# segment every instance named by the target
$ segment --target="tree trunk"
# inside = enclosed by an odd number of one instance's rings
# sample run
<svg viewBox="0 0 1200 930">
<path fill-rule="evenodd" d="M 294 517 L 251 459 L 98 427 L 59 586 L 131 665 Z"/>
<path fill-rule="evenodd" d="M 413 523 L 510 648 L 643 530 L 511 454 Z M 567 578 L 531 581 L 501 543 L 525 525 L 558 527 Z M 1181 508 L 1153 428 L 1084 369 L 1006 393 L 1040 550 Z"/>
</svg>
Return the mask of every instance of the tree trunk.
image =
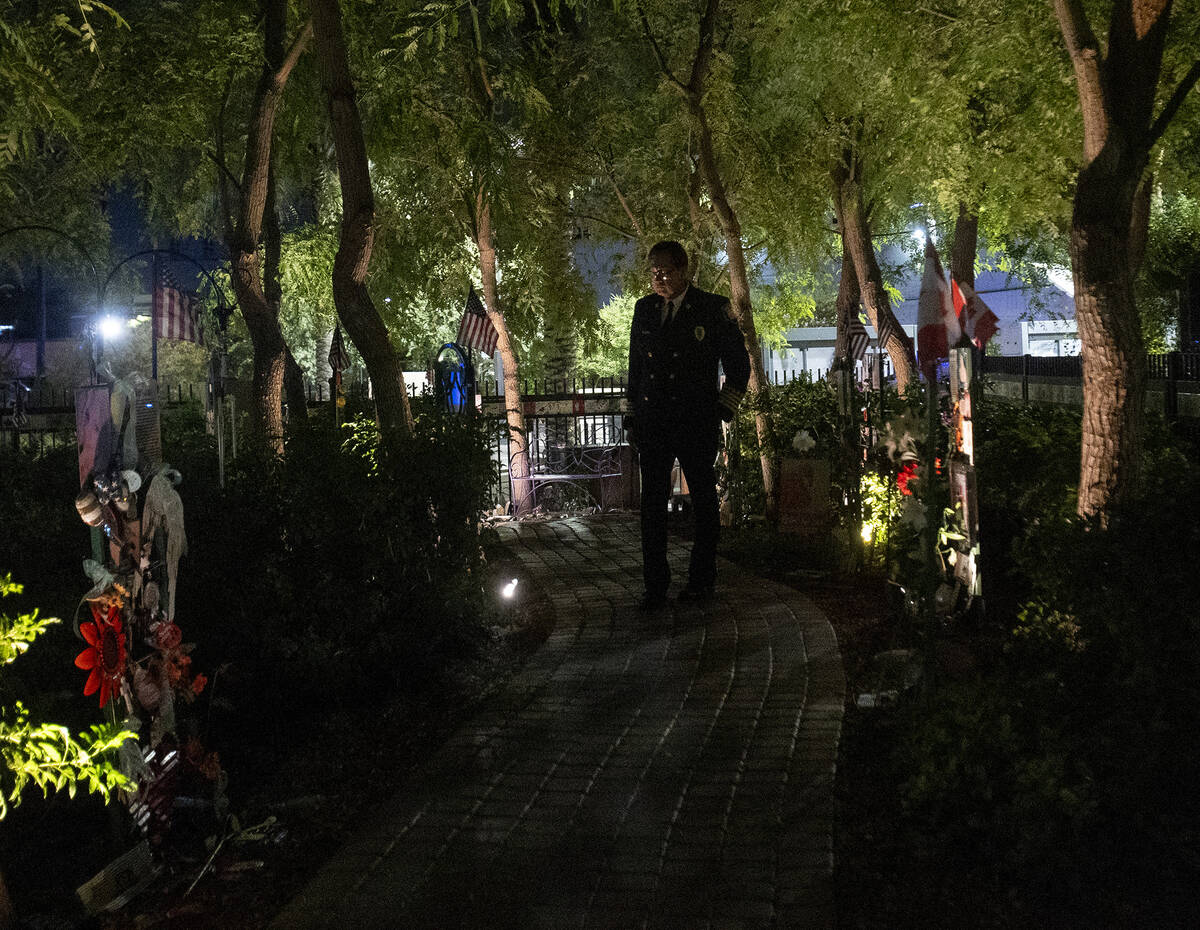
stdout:
<svg viewBox="0 0 1200 930">
<path fill-rule="evenodd" d="M 1077 506 L 1079 516 L 1097 518 L 1103 527 L 1129 503 L 1136 489 L 1141 464 L 1146 366 L 1143 338 L 1133 290 L 1134 269 L 1140 259 L 1142 222 L 1138 194 L 1151 149 L 1200 77 L 1200 62 L 1194 64 L 1166 100 L 1156 118 L 1154 112 L 1172 1 L 1158 0 L 1113 5 L 1106 49 L 1101 48 L 1080 0 L 1054 0 L 1055 11 L 1074 70 L 1084 126 L 1084 163 L 1076 183 L 1070 241 L 1077 319 L 1083 354 L 1083 410 L 1081 464 Z"/>
<path fill-rule="evenodd" d="M 979 223 L 977 211 L 971 208 L 964 202 L 960 202 L 958 215 L 956 219 L 950 269 L 952 278 L 961 284 L 966 284 L 974 290 L 975 278 L 975 261 L 978 248 L 978 229 Z"/>
<path fill-rule="evenodd" d="M 413 432 L 413 420 L 399 355 L 391 344 L 387 328 L 373 304 L 366 283 L 374 237 L 374 200 L 368 158 L 353 86 L 338 0 L 312 0 L 314 31 L 324 76 L 342 195 L 342 219 L 340 240 L 333 271 L 333 293 L 339 318 L 364 361 L 372 383 L 378 420 L 385 444 Z"/>
<path fill-rule="evenodd" d="M 893 313 L 872 244 L 870 224 L 862 199 L 862 191 L 855 173 L 857 162 L 853 155 L 848 155 L 832 169 L 835 208 L 845 247 L 852 259 L 863 303 L 877 335 L 891 329 L 884 347 L 890 357 L 896 374 L 897 388 L 902 394 L 915 379 L 916 365 L 912 341 L 900 326 Z"/>
<path fill-rule="evenodd" d="M 765 496 L 765 516 L 771 524 L 778 518 L 777 480 L 778 466 L 774 422 L 770 407 L 769 383 L 765 370 L 753 315 L 740 223 L 729 197 L 715 154 L 704 101 L 707 79 L 711 65 L 720 0 L 707 0 L 699 25 L 699 38 L 689 80 L 685 83 L 676 78 L 669 67 L 643 13 L 642 21 L 661 70 L 683 96 L 694 125 L 699 146 L 698 161 L 699 174 L 708 190 L 725 240 L 733 311 L 745 340 L 750 362 L 749 388 L 759 406 L 756 423 Z M 693 226 L 700 220 L 693 174 L 689 197 Z"/>
<path fill-rule="evenodd" d="M 497 333 L 497 347 L 502 359 L 504 382 L 505 413 L 509 436 L 509 465 L 514 508 L 524 510 L 531 503 L 530 484 L 526 477 L 530 474 L 530 453 L 522 403 L 519 372 L 519 360 L 508 329 L 498 294 L 496 252 L 489 202 L 482 187 L 477 191 L 476 202 L 474 239 L 479 253 L 479 262 L 486 312 Z"/>
<path fill-rule="evenodd" d="M 286 55 L 280 54 L 286 11 L 286 0 L 266 0 L 263 6 L 266 58 L 252 106 L 242 178 L 241 194 L 236 223 L 228 222 L 226 236 L 231 258 L 232 284 L 253 345 L 253 398 L 260 442 L 274 454 L 283 455 L 282 393 L 288 352 L 278 322 L 278 305 L 272 308 L 264 282 L 258 251 L 266 205 L 272 200 L 271 184 L 274 179 L 270 170 L 274 120 L 288 79 L 309 38 L 310 30 L 306 24 Z"/>
<path fill-rule="evenodd" d="M 251 338 L 253 353 L 252 397 L 260 442 L 277 456 L 284 453 L 283 436 L 282 399 L 286 356 L 286 348 L 278 322 L 271 312 L 263 291 L 257 252 L 239 249 L 231 255 L 232 283 L 238 303 Z"/>
<path fill-rule="evenodd" d="M 760 407 L 755 419 L 766 502 L 766 517 L 769 523 L 775 523 L 778 515 L 777 483 L 778 465 L 773 417 L 770 407 L 769 383 L 764 365 L 751 306 L 749 283 L 739 220 L 728 198 L 713 151 L 711 134 L 703 105 L 697 100 L 692 103 L 692 113 L 698 125 L 700 148 L 700 167 L 725 239 L 733 311 L 743 334 L 750 360 L 750 373 L 749 387 Z"/>
<path fill-rule="evenodd" d="M 849 336 L 851 323 L 859 317 L 860 293 L 857 277 L 845 237 L 843 237 L 841 271 L 836 302 L 836 337 L 834 361 L 830 379 L 836 386 L 839 393 L 839 421 L 846 473 L 846 506 L 850 521 L 849 547 L 851 564 L 856 566 L 861 562 L 863 543 L 862 535 L 861 472 L 863 460 L 862 422 L 856 406 L 850 403 L 854 396 L 853 376 L 856 368 L 856 360 L 851 358 Z"/>
<path fill-rule="evenodd" d="M 280 315 L 282 300 L 281 264 L 282 238 L 276 202 L 276 151 L 272 145 L 271 149 L 263 224 L 264 260 L 264 292 L 267 304 L 277 322 Z M 307 401 L 302 370 L 285 341 L 283 394 L 286 399 L 289 427 L 293 428 L 307 422 Z M 274 73 L 282 68 L 285 58 L 282 23 L 279 28 L 267 31 L 267 64 Z"/>
<path fill-rule="evenodd" d="M 1081 516 L 1097 515 L 1103 525 L 1121 508 L 1139 480 L 1146 369 L 1145 351 L 1129 265 L 1133 190 L 1129 190 L 1129 170 L 1119 177 L 1110 172 L 1090 170 L 1096 163 L 1081 172 L 1077 187 L 1070 239 L 1074 284 L 1076 318 L 1083 350 L 1083 408 L 1081 465 L 1077 510 Z"/>
</svg>

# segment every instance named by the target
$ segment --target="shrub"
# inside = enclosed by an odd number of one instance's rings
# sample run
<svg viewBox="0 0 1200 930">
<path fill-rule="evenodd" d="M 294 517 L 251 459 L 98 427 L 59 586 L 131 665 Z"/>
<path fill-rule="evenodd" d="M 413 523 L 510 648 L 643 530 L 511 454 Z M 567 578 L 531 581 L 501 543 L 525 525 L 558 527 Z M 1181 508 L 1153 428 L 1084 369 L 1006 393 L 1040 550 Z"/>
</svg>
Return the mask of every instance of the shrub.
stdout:
<svg viewBox="0 0 1200 930">
<path fill-rule="evenodd" d="M 932 854 L 962 856 L 1008 887 L 1022 887 L 1027 898 L 1049 903 L 1063 886 L 1089 889 L 1072 902 L 1072 920 L 1113 919 L 1131 900 L 1152 902 L 1160 889 L 1192 888 L 1200 877 L 1200 806 L 1193 789 L 1200 777 L 1200 754 L 1193 737 L 1200 725 L 1200 581 L 1186 553 L 1200 552 L 1200 504 L 1187 489 L 1200 486 L 1197 467 L 1152 438 L 1143 496 L 1105 532 L 1075 517 L 1066 477 L 1078 454 L 1056 412 L 1016 410 L 1007 424 L 995 422 L 986 444 L 1011 443 L 1018 465 L 1008 466 L 995 444 L 985 484 L 996 524 L 984 522 L 984 540 L 1012 562 L 1000 579 L 1010 587 L 1003 598 L 989 600 L 990 625 L 1003 631 L 1000 651 L 973 676 L 936 683 L 904 710 L 897 753 L 910 831 L 918 847 Z M 1001 514 L 1005 494 L 1012 514 Z"/>
<path fill-rule="evenodd" d="M 76 737 L 62 724 L 33 721 L 23 703 L 17 701 L 10 707 L 0 708 L 0 757 L 3 761 L 5 790 L 0 792 L 0 820 L 8 814 L 9 802 L 19 804 L 23 790 L 32 783 L 44 793 L 66 790 L 72 798 L 80 784 L 107 801 L 112 792 L 128 784 L 111 758 L 124 741 L 137 736 L 113 724 L 95 725 Z M 39 618 L 36 611 L 10 616 L 0 614 L 0 665 L 7 666 L 27 651 L 35 639 L 59 621 L 52 618 Z M 13 583 L 8 573 L 0 576 L 0 598 L 22 593 L 22 586 Z"/>
<path fill-rule="evenodd" d="M 179 589 L 193 616 L 205 615 L 210 628 L 201 641 L 223 643 L 242 672 L 254 675 L 253 690 L 263 692 L 262 700 L 290 702 L 366 700 L 427 681 L 446 662 L 469 651 L 482 637 L 478 514 L 484 509 L 492 465 L 481 420 L 423 410 L 415 434 L 390 458 L 378 447 L 373 424 L 357 419 L 338 432 L 313 426 L 289 438 L 286 461 L 256 460 L 245 455 L 235 464 L 224 492 L 208 481 L 186 491 L 191 555 Z"/>
</svg>

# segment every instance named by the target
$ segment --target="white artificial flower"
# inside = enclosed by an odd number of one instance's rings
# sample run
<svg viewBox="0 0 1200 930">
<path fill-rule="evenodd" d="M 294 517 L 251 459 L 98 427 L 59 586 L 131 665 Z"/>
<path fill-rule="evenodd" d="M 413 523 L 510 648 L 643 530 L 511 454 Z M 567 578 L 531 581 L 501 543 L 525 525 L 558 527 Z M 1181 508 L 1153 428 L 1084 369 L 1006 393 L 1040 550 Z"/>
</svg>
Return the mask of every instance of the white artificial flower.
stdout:
<svg viewBox="0 0 1200 930">
<path fill-rule="evenodd" d="M 816 443 L 815 439 L 811 436 L 807 430 L 799 430 L 792 440 L 792 446 L 795 451 L 802 453 L 809 451 L 815 447 Z"/>
</svg>

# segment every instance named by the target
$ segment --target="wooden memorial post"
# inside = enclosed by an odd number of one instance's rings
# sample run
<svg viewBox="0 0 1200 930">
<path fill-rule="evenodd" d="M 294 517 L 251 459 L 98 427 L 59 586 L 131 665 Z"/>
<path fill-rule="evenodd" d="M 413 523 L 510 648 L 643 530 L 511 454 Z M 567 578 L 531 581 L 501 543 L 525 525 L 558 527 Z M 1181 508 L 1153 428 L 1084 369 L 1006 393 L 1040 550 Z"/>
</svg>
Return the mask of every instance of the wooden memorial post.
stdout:
<svg viewBox="0 0 1200 930">
<path fill-rule="evenodd" d="M 962 584 L 968 596 L 968 603 L 973 603 L 982 596 L 979 566 L 980 542 L 973 427 L 974 377 L 974 348 L 968 345 L 950 349 L 951 403 L 953 446 L 950 456 L 950 504 L 960 515 L 963 538 L 955 543 L 956 557 L 953 569 L 955 579 Z"/>
</svg>

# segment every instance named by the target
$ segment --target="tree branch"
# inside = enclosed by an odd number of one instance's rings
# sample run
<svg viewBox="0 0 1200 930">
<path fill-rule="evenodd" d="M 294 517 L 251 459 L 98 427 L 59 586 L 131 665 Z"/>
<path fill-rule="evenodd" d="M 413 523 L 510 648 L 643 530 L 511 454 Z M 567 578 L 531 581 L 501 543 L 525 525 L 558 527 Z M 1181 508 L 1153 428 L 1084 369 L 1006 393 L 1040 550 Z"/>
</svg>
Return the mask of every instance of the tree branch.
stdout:
<svg viewBox="0 0 1200 930">
<path fill-rule="evenodd" d="M 1054 0 L 1054 6 L 1062 34 L 1075 71 L 1078 96 L 1084 121 L 1085 141 L 1085 157 L 1090 161 L 1102 148 L 1108 133 L 1108 102 L 1102 74 L 1102 61 L 1099 43 L 1090 25 L 1081 0 Z"/>
<path fill-rule="evenodd" d="M 232 242 L 234 235 L 234 220 L 229 185 L 231 181 L 240 196 L 241 190 L 239 179 L 232 174 L 225 161 L 224 128 L 224 119 L 230 96 L 234 73 L 232 69 L 226 82 L 214 127 L 214 136 L 215 152 L 205 152 L 216 165 L 218 172 L 218 191 L 221 208 L 221 214 L 226 243 Z"/>
<path fill-rule="evenodd" d="M 602 217 L 574 210 L 562 197 L 557 197 L 556 202 L 567 209 L 570 217 L 588 220 L 602 225 L 612 230 L 625 238 L 636 241 L 640 236 L 640 231 L 635 233 L 621 227 Z"/>
<path fill-rule="evenodd" d="M 688 86 L 689 95 L 697 98 L 702 95 L 705 81 L 711 64 L 716 18 L 718 14 L 720 0 L 708 0 L 700 23 L 699 38 L 696 55 L 694 59 L 691 77 Z"/>
<path fill-rule="evenodd" d="M 1068 51 L 1073 63 L 1077 58 L 1084 57 L 1099 61 L 1099 43 L 1090 25 L 1080 0 L 1054 0 L 1055 10 Z"/>
<path fill-rule="evenodd" d="M 313 24 L 311 16 L 301 28 L 273 79 L 277 87 L 282 87 L 286 82 L 300 57 L 306 49 L 312 35 Z"/>
<path fill-rule="evenodd" d="M 1200 80 L 1200 60 L 1196 60 L 1177 86 L 1148 131 L 1146 145 L 1147 151 L 1154 146 L 1165 131 L 1168 125 L 1174 117 L 1187 96 Z"/>
<path fill-rule="evenodd" d="M 495 104 L 495 95 L 488 77 L 485 58 L 483 52 L 484 48 L 478 14 L 477 6 L 473 2 L 468 4 L 471 17 L 476 49 L 476 58 L 483 88 L 489 99 Z"/>
<path fill-rule="evenodd" d="M 642 4 L 638 3 L 638 11 L 646 37 L 651 46 L 661 71 L 676 88 L 685 95 L 689 93 L 689 87 L 681 82 L 672 72 L 658 43 L 652 31 L 646 14 Z"/>
<path fill-rule="evenodd" d="M 606 173 L 609 181 L 622 208 L 627 216 L 630 220 L 633 227 L 639 237 L 644 235 L 644 231 L 641 224 L 633 213 L 623 193 L 611 171 Z"/>
</svg>

